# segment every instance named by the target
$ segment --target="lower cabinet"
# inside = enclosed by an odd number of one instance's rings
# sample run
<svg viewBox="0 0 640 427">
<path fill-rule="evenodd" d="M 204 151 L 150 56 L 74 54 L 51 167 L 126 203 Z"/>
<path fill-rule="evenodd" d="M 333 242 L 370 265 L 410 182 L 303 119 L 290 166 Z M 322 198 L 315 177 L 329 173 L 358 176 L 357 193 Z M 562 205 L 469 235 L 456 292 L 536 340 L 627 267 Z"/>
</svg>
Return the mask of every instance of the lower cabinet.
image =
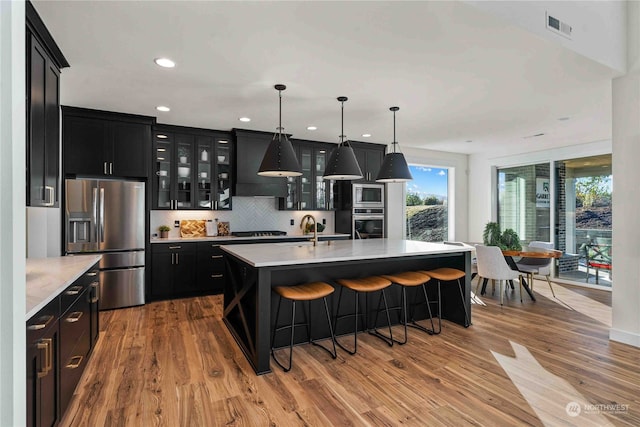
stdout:
<svg viewBox="0 0 640 427">
<path fill-rule="evenodd" d="M 197 272 L 196 285 L 199 291 L 210 294 L 217 294 L 224 292 L 225 276 L 225 269 L 224 252 L 220 247 L 220 243 L 206 242 L 199 242 L 197 251 L 198 255 L 197 266 Z"/>
<path fill-rule="evenodd" d="M 99 292 L 98 265 L 96 264 L 67 288 L 27 322 L 27 426 L 56 426 L 67 408 L 87 363 L 87 359 L 98 337 L 98 298 Z"/>
<path fill-rule="evenodd" d="M 151 295 L 153 299 L 159 299 L 168 298 L 176 296 L 185 296 L 193 294 L 198 290 L 195 282 L 196 272 L 196 243 L 170 243 L 168 244 L 156 244 L 152 245 L 152 274 Z"/>
</svg>

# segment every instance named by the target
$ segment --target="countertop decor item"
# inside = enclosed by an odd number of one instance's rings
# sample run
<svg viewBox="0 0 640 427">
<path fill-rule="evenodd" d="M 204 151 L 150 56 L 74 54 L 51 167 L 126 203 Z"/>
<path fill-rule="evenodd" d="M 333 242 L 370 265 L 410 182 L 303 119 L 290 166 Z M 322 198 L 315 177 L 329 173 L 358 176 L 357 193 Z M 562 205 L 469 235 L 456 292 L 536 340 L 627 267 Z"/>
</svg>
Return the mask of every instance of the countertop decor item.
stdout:
<svg viewBox="0 0 640 427">
<path fill-rule="evenodd" d="M 229 236 L 230 234 L 230 223 L 228 222 L 218 222 L 218 236 Z"/>
<path fill-rule="evenodd" d="M 375 181 L 384 183 L 389 182 L 405 182 L 413 179 L 405 158 L 401 152 L 397 151 L 399 145 L 396 139 L 396 124 L 395 113 L 399 110 L 399 106 L 389 108 L 393 113 L 393 133 L 392 152 L 387 153 L 384 157 L 384 159 Z"/>
<path fill-rule="evenodd" d="M 206 237 L 206 229 L 205 220 L 182 220 L 180 223 L 180 231 L 181 237 Z"/>
<path fill-rule="evenodd" d="M 294 150 L 286 135 L 281 132 L 285 129 L 282 126 L 282 91 L 286 89 L 286 85 L 278 84 L 274 86 L 279 94 L 279 123 L 277 131 L 267 149 L 257 173 L 261 176 L 276 177 L 298 176 L 302 175 L 302 171 Z"/>
<path fill-rule="evenodd" d="M 352 147 L 344 134 L 344 102 L 349 99 L 344 96 L 336 98 L 341 104 L 341 125 L 340 144 L 336 148 L 332 150 L 323 175 L 323 179 L 328 180 L 353 180 L 363 178 L 362 172 L 356 158 Z"/>
<path fill-rule="evenodd" d="M 158 227 L 160 238 L 168 238 L 168 234 L 170 230 L 170 227 L 166 225 L 162 225 Z"/>
</svg>

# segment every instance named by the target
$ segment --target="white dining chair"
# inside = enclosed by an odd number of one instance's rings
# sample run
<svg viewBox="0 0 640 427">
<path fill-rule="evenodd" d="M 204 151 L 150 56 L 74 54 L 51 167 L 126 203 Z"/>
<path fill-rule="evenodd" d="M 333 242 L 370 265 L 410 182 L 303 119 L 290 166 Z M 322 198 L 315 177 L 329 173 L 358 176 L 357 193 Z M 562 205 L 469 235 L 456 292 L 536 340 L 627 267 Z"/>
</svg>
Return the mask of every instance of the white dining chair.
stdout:
<svg viewBox="0 0 640 427">
<path fill-rule="evenodd" d="M 552 258 L 540 258 L 524 257 L 516 263 L 519 272 L 526 274 L 531 291 L 533 292 L 534 282 L 534 275 L 538 275 L 545 276 L 554 298 L 555 298 L 555 293 L 551 284 L 550 279 Z M 528 245 L 529 248 L 538 248 L 548 250 L 553 250 L 554 246 L 553 242 L 531 241 Z"/>
<path fill-rule="evenodd" d="M 503 282 L 520 279 L 520 273 L 510 268 L 505 259 L 500 248 L 496 246 L 487 246 L 477 245 L 476 249 L 478 276 L 484 279 L 499 280 L 500 300 L 500 304 L 503 305 L 504 292 L 503 291 Z"/>
</svg>

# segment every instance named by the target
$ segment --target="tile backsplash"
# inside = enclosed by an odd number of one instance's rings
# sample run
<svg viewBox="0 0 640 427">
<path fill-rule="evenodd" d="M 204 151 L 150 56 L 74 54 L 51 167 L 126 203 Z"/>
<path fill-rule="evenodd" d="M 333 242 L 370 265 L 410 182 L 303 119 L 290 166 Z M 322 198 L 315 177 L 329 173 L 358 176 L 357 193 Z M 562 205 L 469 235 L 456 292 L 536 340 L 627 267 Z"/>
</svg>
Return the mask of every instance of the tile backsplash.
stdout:
<svg viewBox="0 0 640 427">
<path fill-rule="evenodd" d="M 312 214 L 321 223 L 324 218 L 326 222 L 325 233 L 333 233 L 335 229 L 334 222 L 335 215 L 333 211 L 281 211 L 276 208 L 277 199 L 265 197 L 234 197 L 232 201 L 233 207 L 232 211 L 176 210 L 171 211 L 159 210 L 152 210 L 150 214 L 150 233 L 152 237 L 157 234 L 159 225 L 170 225 L 169 237 L 180 237 L 179 228 L 174 228 L 174 222 L 186 219 L 213 219 L 218 218 L 219 221 L 228 221 L 232 232 L 237 231 L 272 230 L 286 231 L 288 235 L 302 234 L 300 224 L 302 217 L 306 214 Z M 290 219 L 294 219 L 294 226 L 290 225 Z"/>
</svg>

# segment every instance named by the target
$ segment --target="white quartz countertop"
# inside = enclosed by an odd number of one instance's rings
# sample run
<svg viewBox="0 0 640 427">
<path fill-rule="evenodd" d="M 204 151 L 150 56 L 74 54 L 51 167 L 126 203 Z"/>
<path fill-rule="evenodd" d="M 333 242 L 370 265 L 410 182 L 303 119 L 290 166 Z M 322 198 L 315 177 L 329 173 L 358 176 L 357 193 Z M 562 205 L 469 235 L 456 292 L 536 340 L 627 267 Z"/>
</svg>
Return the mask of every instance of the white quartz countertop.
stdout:
<svg viewBox="0 0 640 427">
<path fill-rule="evenodd" d="M 257 245 L 222 245 L 222 249 L 227 252 L 255 267 L 267 267 L 317 263 L 389 258 L 436 254 L 465 252 L 474 250 L 472 246 L 462 244 L 458 245 L 395 239 L 365 239 L 361 240 L 344 240 L 332 241 L 330 245 L 325 242 L 321 242 L 315 247 L 309 242 L 288 242 Z"/>
<path fill-rule="evenodd" d="M 192 242 L 224 241 L 226 242 L 231 240 L 240 243 L 244 241 L 275 240 L 301 239 L 302 238 L 309 239 L 313 237 L 313 234 L 289 234 L 291 235 L 277 236 L 255 236 L 247 237 L 225 236 L 192 237 L 187 237 L 153 238 L 149 241 L 152 243 L 174 243 L 183 242 L 181 243 Z M 332 234 L 318 233 L 318 237 L 321 239 L 342 238 L 350 238 L 349 234 L 334 233 Z"/>
<path fill-rule="evenodd" d="M 26 259 L 26 320 L 28 320 L 57 296 L 67 287 L 82 275 L 92 266 L 101 259 L 101 255 L 78 255 L 76 256 L 70 256 L 47 258 L 30 258 Z"/>
</svg>

